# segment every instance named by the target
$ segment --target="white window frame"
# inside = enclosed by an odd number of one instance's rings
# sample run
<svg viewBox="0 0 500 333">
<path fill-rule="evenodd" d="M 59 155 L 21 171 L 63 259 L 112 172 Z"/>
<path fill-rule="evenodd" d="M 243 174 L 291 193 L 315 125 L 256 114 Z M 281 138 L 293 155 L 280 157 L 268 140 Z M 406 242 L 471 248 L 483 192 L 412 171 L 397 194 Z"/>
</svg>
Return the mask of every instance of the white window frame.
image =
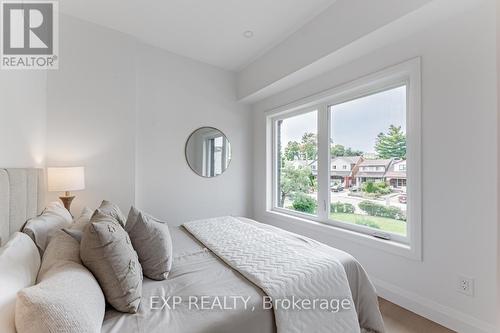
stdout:
<svg viewBox="0 0 500 333">
<path fill-rule="evenodd" d="M 415 58 L 346 84 L 303 99 L 279 108 L 274 109 L 267 112 L 267 175 L 266 212 L 274 217 L 303 225 L 324 232 L 325 228 L 335 236 L 351 240 L 369 246 L 417 260 L 422 260 L 422 194 L 421 147 L 421 58 Z M 407 92 L 406 126 L 407 146 L 407 236 L 385 233 L 364 226 L 329 220 L 330 192 L 330 149 L 323 147 L 329 143 L 330 133 L 330 116 L 329 107 L 335 105 L 401 86 L 406 84 Z M 281 208 L 276 205 L 279 194 L 277 176 L 277 135 L 276 127 L 277 121 L 303 114 L 317 109 L 318 161 L 318 211 L 316 216 Z"/>
<path fill-rule="evenodd" d="M 211 158 L 215 153 L 209 145 L 211 140 L 214 140 L 218 138 L 222 138 L 223 148 L 221 152 L 221 167 L 227 167 L 227 150 L 224 148 L 227 144 L 226 138 L 223 134 L 219 133 L 214 133 L 218 129 L 212 128 L 215 130 L 208 133 L 202 135 L 203 143 L 203 154 L 202 167 L 202 171 L 205 175 L 215 177 L 221 174 L 215 174 L 215 165 L 212 165 Z M 210 174 L 214 171 L 212 176 Z"/>
</svg>

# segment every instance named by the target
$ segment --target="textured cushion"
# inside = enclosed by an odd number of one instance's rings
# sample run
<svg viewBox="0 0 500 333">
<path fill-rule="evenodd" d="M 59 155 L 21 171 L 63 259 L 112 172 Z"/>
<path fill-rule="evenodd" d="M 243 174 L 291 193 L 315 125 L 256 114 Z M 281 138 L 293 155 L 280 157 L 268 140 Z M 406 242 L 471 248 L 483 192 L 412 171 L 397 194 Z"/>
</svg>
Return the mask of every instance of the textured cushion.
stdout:
<svg viewBox="0 0 500 333">
<path fill-rule="evenodd" d="M 25 234 L 19 232 L 15 232 L 4 246 L 0 248 L 0 332 L 5 333 L 16 333 L 14 317 L 17 291 L 34 284 L 40 267 L 40 255 L 33 241 Z"/>
<path fill-rule="evenodd" d="M 27 221 L 22 231 L 32 238 L 38 248 L 41 256 L 42 255 L 49 242 L 51 236 L 58 230 L 70 225 L 72 222 L 72 218 L 70 214 L 60 202 L 52 202 L 45 209 L 42 214 Z"/>
<path fill-rule="evenodd" d="M 104 199 L 98 209 L 103 213 L 112 217 L 118 221 L 122 227 L 124 227 L 126 222 L 126 220 L 123 214 L 117 205 L 114 204 Z"/>
<path fill-rule="evenodd" d="M 167 224 L 158 220 L 147 214 L 140 211 L 132 206 L 128 216 L 125 228 L 131 239 L 133 247 L 137 252 L 144 275 L 151 279 L 158 280 L 163 280 L 167 278 L 172 266 L 172 241 Z"/>
<path fill-rule="evenodd" d="M 105 299 L 97 281 L 92 274 L 81 263 L 79 256 L 79 243 L 71 237 L 62 231 L 57 231 L 54 235 L 44 254 L 38 278 L 38 284 L 20 291 L 17 297 L 15 322 L 18 333 L 61 332 L 100 332 L 105 312 Z"/>
<path fill-rule="evenodd" d="M 80 255 L 79 244 L 65 234 L 61 231 L 56 231 L 43 256 L 37 279 L 37 284 L 44 280 L 45 275 L 53 268 L 58 265 L 62 266 L 70 262 L 81 264 Z"/>
<path fill-rule="evenodd" d="M 82 230 L 83 232 L 84 227 L 89 224 L 91 218 L 94 212 L 94 211 L 88 208 L 89 207 L 84 207 L 82 210 L 81 215 L 77 218 L 76 218 L 71 226 L 71 229 L 75 229 Z"/>
<path fill-rule="evenodd" d="M 85 265 L 96 277 L 106 297 L 106 300 L 117 310 L 123 312 L 135 313 L 139 307 L 142 289 L 142 270 L 138 260 L 137 254 L 132 246 L 130 239 L 127 233 L 115 219 L 98 209 L 93 215 L 89 225 L 84 230 L 80 248 L 80 255 L 82 260 Z"/>
<path fill-rule="evenodd" d="M 50 214 L 52 214 L 60 216 L 65 219 L 66 222 L 71 223 L 73 219 L 73 218 L 68 210 L 64 207 L 62 203 L 58 201 L 56 201 L 48 204 L 44 210 L 43 213 Z"/>
<path fill-rule="evenodd" d="M 62 229 L 64 232 L 73 238 L 78 242 L 80 243 L 83 235 L 83 231 L 78 229 L 66 228 Z"/>
<path fill-rule="evenodd" d="M 81 242 L 81 239 L 83 234 L 83 230 L 90 222 L 90 220 L 93 214 L 93 211 L 86 207 L 84 207 L 81 214 L 78 218 L 74 220 L 74 223 L 67 228 L 61 229 L 66 233 L 71 236 L 79 242 Z"/>
</svg>

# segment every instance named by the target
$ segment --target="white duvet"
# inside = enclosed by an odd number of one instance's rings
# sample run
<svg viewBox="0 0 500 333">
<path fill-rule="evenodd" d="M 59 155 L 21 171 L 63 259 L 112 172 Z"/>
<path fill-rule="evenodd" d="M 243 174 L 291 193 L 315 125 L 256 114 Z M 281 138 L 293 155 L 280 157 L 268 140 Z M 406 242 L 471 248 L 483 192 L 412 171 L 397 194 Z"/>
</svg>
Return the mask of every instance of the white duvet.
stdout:
<svg viewBox="0 0 500 333">
<path fill-rule="evenodd" d="M 276 325 L 279 333 L 300 332 L 347 332 L 352 333 L 361 332 L 349 285 L 343 265 L 333 256 L 317 247 L 319 243 L 303 241 L 299 238 L 293 239 L 254 224 L 245 223 L 233 217 L 221 217 L 212 219 L 195 221 L 183 224 L 188 231 L 226 263 L 264 291 L 269 296 L 268 303 L 272 301 Z"/>
</svg>

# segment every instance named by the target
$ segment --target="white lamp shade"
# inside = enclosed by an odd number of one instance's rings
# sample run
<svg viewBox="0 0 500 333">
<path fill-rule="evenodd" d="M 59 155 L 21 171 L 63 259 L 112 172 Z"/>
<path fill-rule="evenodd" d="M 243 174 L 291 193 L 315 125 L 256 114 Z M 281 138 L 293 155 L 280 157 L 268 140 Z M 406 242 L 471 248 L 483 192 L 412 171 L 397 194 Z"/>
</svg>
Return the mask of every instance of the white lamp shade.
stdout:
<svg viewBox="0 0 500 333">
<path fill-rule="evenodd" d="M 48 191 L 54 192 L 76 191 L 85 189 L 85 184 L 84 167 L 58 167 L 54 168 L 48 168 L 47 172 L 48 176 Z"/>
</svg>

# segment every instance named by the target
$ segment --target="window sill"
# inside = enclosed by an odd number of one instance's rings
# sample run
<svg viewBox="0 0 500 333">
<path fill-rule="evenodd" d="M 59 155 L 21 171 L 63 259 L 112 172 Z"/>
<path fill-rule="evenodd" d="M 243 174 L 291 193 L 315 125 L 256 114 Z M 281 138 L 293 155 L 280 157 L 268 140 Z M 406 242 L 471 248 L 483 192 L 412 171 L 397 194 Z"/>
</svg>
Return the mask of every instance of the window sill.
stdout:
<svg viewBox="0 0 500 333">
<path fill-rule="evenodd" d="M 405 244 L 396 241 L 380 239 L 369 235 L 353 231 L 317 221 L 272 210 L 267 210 L 265 214 L 266 218 L 275 219 L 282 222 L 291 223 L 297 226 L 306 228 L 313 232 L 318 232 L 358 243 L 365 246 L 392 254 L 418 261 L 422 261 L 421 251 L 416 250 L 417 246 Z"/>
</svg>

